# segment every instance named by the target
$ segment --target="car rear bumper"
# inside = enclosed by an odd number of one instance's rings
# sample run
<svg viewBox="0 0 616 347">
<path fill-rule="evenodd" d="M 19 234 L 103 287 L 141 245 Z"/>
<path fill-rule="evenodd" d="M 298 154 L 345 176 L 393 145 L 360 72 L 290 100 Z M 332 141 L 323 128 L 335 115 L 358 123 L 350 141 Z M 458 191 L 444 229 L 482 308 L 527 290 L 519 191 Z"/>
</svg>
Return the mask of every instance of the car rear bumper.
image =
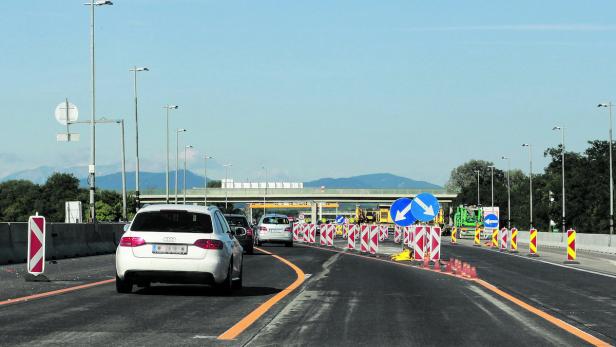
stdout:
<svg viewBox="0 0 616 347">
<path fill-rule="evenodd" d="M 293 234 L 290 232 L 286 232 L 282 233 L 275 233 L 259 234 L 259 240 L 261 241 L 282 242 L 288 242 L 293 240 Z"/>
<path fill-rule="evenodd" d="M 134 283 L 147 282 L 177 284 L 207 284 L 211 285 L 216 283 L 213 274 L 204 272 L 182 271 L 169 271 L 147 270 L 129 270 L 124 273 L 124 278 Z"/>
</svg>

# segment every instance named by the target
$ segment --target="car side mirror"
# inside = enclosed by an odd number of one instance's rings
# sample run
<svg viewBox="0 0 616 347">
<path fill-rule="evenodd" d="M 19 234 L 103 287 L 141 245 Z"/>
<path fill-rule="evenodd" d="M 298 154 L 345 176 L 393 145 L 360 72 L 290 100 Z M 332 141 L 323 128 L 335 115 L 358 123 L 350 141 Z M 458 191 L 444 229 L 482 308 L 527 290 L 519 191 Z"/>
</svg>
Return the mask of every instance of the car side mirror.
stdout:
<svg viewBox="0 0 616 347">
<path fill-rule="evenodd" d="M 236 227 L 233 233 L 236 236 L 242 236 L 246 235 L 246 229 L 242 227 Z"/>
</svg>

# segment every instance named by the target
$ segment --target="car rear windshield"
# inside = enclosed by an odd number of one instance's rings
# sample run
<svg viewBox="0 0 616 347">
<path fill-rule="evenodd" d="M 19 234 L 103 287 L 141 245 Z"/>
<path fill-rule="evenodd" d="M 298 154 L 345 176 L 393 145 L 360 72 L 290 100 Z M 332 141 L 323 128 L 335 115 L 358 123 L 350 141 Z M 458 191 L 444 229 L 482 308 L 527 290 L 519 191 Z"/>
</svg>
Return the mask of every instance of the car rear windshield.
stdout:
<svg viewBox="0 0 616 347">
<path fill-rule="evenodd" d="M 249 228 L 249 225 L 246 218 L 241 216 L 225 216 L 226 219 L 229 225 L 233 227 L 240 227 Z"/>
<path fill-rule="evenodd" d="M 166 232 L 202 233 L 213 233 L 212 224 L 210 215 L 185 211 L 171 210 L 160 210 L 162 211 L 143 212 L 137 214 L 130 228 L 131 231 Z"/>
<path fill-rule="evenodd" d="M 265 224 L 289 224 L 289 222 L 288 218 L 284 217 L 265 217 L 262 223 Z"/>
</svg>

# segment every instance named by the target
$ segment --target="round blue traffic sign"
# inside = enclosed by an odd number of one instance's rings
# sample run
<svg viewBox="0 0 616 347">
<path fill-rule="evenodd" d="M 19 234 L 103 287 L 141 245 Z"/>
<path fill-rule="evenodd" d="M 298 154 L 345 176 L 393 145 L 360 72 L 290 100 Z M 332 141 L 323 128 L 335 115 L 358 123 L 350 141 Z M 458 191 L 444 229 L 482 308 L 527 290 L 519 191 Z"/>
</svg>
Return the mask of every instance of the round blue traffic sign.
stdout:
<svg viewBox="0 0 616 347">
<path fill-rule="evenodd" d="M 409 226 L 415 222 L 416 218 L 412 215 L 411 211 L 412 207 L 412 200 L 408 198 L 399 198 L 391 205 L 390 210 L 390 216 L 396 225 L 403 226 Z"/>
<path fill-rule="evenodd" d="M 418 195 L 413 200 L 411 212 L 416 219 L 423 222 L 428 222 L 433 220 L 438 214 L 440 210 L 440 205 L 437 198 L 433 195 L 428 193 L 422 193 Z"/>
<path fill-rule="evenodd" d="M 487 228 L 498 228 L 499 224 L 499 217 L 494 214 L 488 214 L 484 219 L 484 226 Z"/>
</svg>

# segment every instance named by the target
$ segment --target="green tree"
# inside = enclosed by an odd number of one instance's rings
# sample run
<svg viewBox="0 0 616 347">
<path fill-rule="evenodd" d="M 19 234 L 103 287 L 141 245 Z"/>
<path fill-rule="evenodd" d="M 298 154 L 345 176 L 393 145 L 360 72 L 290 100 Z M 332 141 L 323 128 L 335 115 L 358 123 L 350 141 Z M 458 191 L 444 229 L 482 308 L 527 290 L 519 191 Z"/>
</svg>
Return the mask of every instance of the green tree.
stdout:
<svg viewBox="0 0 616 347">
<path fill-rule="evenodd" d="M 0 183 L 0 221 L 10 222 L 27 221 L 28 217 L 35 214 L 35 211 L 44 212 L 40 209 L 42 205 L 40 201 L 40 187 L 32 182 L 24 180 L 13 180 Z"/>
<path fill-rule="evenodd" d="M 37 206 L 49 222 L 63 222 L 65 215 L 65 201 L 78 201 L 83 195 L 84 190 L 79 188 L 79 180 L 71 174 L 61 173 L 53 173 L 41 188 L 41 199 L 39 199 Z"/>
</svg>

